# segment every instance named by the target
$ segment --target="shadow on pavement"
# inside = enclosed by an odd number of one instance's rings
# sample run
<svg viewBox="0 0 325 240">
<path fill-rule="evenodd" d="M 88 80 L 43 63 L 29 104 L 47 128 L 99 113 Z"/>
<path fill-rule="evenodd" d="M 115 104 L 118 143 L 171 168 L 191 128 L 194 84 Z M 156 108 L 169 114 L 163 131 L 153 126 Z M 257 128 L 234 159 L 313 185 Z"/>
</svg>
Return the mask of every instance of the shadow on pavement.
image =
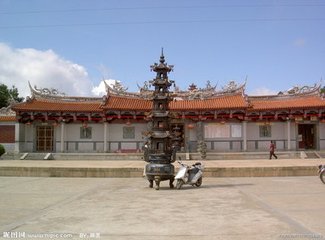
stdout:
<svg viewBox="0 0 325 240">
<path fill-rule="evenodd" d="M 201 188 L 228 188 L 242 186 L 251 186 L 255 184 L 247 183 L 243 184 L 245 183 L 242 184 L 222 184 L 206 185 L 202 185 Z"/>
</svg>

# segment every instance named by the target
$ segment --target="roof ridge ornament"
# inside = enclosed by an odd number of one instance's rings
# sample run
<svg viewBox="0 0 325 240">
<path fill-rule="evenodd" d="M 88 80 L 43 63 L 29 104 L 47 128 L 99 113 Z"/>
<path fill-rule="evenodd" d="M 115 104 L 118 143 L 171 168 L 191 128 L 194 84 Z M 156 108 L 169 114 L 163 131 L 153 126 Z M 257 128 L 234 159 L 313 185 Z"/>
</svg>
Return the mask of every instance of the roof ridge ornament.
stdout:
<svg viewBox="0 0 325 240">
<path fill-rule="evenodd" d="M 222 86 L 222 91 L 220 92 L 224 93 L 228 93 L 243 92 L 246 85 L 246 79 L 245 82 L 241 85 L 237 84 L 234 80 L 231 80 L 230 82 L 223 87 Z"/>
<path fill-rule="evenodd" d="M 34 89 L 31 85 L 29 81 L 28 80 L 29 87 L 31 91 L 32 96 L 38 95 L 41 96 L 46 96 L 53 97 L 51 96 L 60 97 L 65 97 L 66 94 L 62 92 L 58 92 L 60 91 L 54 88 L 37 88 L 36 84 L 35 86 L 34 84 Z"/>
<path fill-rule="evenodd" d="M 315 83 L 313 86 L 309 86 L 305 85 L 306 86 L 300 86 L 296 85 L 291 88 L 290 88 L 286 91 L 282 92 L 281 90 L 278 94 L 279 96 L 284 95 L 308 95 L 316 93 L 320 93 L 319 92 L 321 86 L 320 82 L 319 84 Z"/>
<path fill-rule="evenodd" d="M 14 116 L 16 115 L 15 111 L 12 110 L 12 105 L 8 105 L 10 106 L 0 108 L 0 116 Z"/>
<path fill-rule="evenodd" d="M 118 95 L 122 95 L 127 94 L 127 92 L 128 88 L 123 86 L 121 83 L 121 81 L 115 80 L 114 79 L 115 83 L 110 85 L 104 80 L 103 80 L 107 94 L 108 96 L 110 93 L 114 93 Z"/>
</svg>

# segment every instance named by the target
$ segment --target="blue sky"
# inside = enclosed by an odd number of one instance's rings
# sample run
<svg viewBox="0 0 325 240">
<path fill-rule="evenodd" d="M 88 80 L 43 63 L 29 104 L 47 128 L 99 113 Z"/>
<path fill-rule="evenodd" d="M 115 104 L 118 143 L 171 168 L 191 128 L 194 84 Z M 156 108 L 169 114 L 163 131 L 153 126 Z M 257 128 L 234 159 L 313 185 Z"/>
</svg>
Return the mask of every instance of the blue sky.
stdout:
<svg viewBox="0 0 325 240">
<path fill-rule="evenodd" d="M 321 78 L 325 79 L 325 2 L 321 0 L 285 0 L 281 1 L 263 0 L 168 0 L 161 1 L 147 0 L 55 0 L 0 0 L 0 82 L 10 85 L 15 84 L 23 95 L 27 94 L 27 80 L 39 87 L 54 87 L 73 95 L 90 95 L 92 89 L 99 85 L 102 78 L 119 80 L 131 91 L 137 91 L 136 83 L 140 85 L 154 77 L 148 66 L 158 61 L 162 46 L 168 63 L 176 66 L 170 76 L 181 89 L 185 89 L 193 82 L 199 87 L 205 87 L 207 79 L 219 89 L 231 80 L 242 83 L 247 79 L 246 93 L 251 94 L 274 93 L 296 86 L 313 85 L 320 82 Z"/>
</svg>

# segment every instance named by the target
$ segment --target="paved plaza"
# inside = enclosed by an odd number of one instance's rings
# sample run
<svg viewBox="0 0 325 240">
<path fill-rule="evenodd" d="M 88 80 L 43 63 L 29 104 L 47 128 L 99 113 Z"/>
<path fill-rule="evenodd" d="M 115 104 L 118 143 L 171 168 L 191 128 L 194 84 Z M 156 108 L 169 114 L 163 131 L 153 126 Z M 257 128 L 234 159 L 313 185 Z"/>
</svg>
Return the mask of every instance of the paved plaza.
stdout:
<svg viewBox="0 0 325 240">
<path fill-rule="evenodd" d="M 162 182 L 160 191 L 147 188 L 147 182 L 142 178 L 54 178 L 0 177 L 0 231 L 2 239 L 14 238 L 29 239 L 153 239 L 251 239 L 325 239 L 325 185 L 321 183 L 317 176 L 304 177 L 224 178 L 204 178 L 202 187 L 196 188 L 189 186 L 185 186 L 181 190 L 169 189 L 168 182 Z"/>
</svg>

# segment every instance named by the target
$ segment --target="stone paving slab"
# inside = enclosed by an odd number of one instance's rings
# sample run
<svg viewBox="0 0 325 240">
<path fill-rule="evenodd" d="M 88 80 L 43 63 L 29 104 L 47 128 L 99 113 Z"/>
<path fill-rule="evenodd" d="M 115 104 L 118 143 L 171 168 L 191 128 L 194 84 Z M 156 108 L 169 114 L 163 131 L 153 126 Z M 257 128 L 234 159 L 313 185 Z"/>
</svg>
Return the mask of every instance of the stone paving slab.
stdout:
<svg viewBox="0 0 325 240">
<path fill-rule="evenodd" d="M 24 235 L 26 239 L 49 239 L 49 234 L 55 234 L 56 239 L 104 239 L 115 240 L 129 239 L 133 240 L 160 239 L 185 240 L 232 239 L 236 240 L 249 239 L 325 239 L 325 220 L 324 216 L 325 208 L 325 186 L 318 178 L 314 177 L 237 178 L 203 178 L 203 184 L 200 188 L 185 186 L 179 190 L 168 188 L 168 182 L 162 182 L 160 191 L 147 188 L 147 181 L 140 178 L 50 178 L 0 177 L 0 239 L 6 239 L 9 234 Z M 35 238 L 33 234 L 42 234 Z"/>
<path fill-rule="evenodd" d="M 19 176 L 42 177 L 141 177 L 143 174 L 143 169 L 146 163 L 143 161 L 112 161 L 84 160 L 80 161 L 54 160 L 0 160 L 0 176 Z M 204 173 L 205 177 L 252 177 L 275 176 L 306 176 L 317 175 L 317 166 L 320 164 L 325 164 L 325 159 L 280 159 L 276 160 L 209 160 L 201 161 L 205 167 Z M 182 161 L 188 164 L 194 163 L 196 161 Z M 176 169 L 179 164 L 175 163 Z"/>
</svg>

